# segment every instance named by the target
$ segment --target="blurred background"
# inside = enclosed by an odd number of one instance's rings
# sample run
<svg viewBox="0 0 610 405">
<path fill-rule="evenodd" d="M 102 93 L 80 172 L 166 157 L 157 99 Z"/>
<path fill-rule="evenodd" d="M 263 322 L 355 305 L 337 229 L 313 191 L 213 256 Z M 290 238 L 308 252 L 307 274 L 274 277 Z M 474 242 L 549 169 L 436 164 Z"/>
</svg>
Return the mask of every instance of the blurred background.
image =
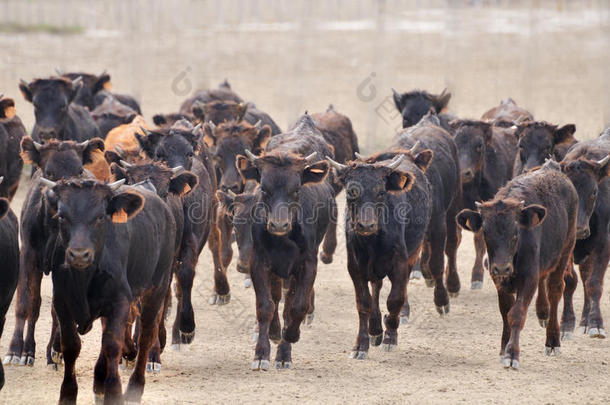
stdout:
<svg viewBox="0 0 610 405">
<path fill-rule="evenodd" d="M 271 115 L 284 130 L 302 113 L 322 111 L 331 103 L 352 119 L 364 152 L 369 153 L 388 145 L 401 122 L 391 100 L 391 87 L 404 91 L 416 88 L 439 94 L 446 86 L 453 95 L 448 110 L 461 117 L 477 118 L 508 95 L 533 112 L 536 118 L 559 124 L 576 123 L 578 139 L 595 137 L 610 121 L 610 1 L 527 0 L 517 1 L 330 0 L 326 1 L 288 0 L 148 0 L 0 0 L 0 93 L 16 98 L 18 111 L 29 130 L 33 124 L 32 107 L 18 94 L 18 79 L 29 80 L 54 74 L 55 69 L 111 74 L 114 91 L 134 94 L 140 100 L 146 119 L 156 113 L 177 111 L 181 101 L 197 89 L 213 87 L 227 78 L 237 93 Z"/>
</svg>

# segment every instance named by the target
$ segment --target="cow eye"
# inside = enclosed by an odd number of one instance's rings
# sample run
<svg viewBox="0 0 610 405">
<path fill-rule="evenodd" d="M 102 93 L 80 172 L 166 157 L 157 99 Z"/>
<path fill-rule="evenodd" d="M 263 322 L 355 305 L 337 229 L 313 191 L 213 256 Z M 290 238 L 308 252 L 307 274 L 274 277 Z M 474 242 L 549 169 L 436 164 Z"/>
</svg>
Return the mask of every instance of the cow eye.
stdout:
<svg viewBox="0 0 610 405">
<path fill-rule="evenodd" d="M 104 214 L 100 214 L 96 219 L 97 222 L 103 222 L 105 220 L 105 216 Z"/>
<path fill-rule="evenodd" d="M 478 145 L 476 148 L 477 153 L 478 152 L 481 152 L 482 150 L 482 145 Z"/>
<path fill-rule="evenodd" d="M 187 155 L 188 158 L 192 158 L 194 156 L 193 152 L 188 152 Z"/>
</svg>

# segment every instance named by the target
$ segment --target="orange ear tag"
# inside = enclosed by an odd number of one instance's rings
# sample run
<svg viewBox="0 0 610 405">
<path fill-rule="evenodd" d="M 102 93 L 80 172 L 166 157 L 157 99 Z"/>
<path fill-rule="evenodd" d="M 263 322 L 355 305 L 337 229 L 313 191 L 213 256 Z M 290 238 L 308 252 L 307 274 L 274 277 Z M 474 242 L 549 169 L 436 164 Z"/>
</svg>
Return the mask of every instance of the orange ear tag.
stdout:
<svg viewBox="0 0 610 405">
<path fill-rule="evenodd" d="M 121 208 L 119 211 L 115 212 L 112 216 L 112 222 L 114 223 L 118 223 L 123 224 L 127 222 L 128 218 L 128 216 L 124 209 Z"/>
<path fill-rule="evenodd" d="M 189 184 L 187 183 L 186 183 L 182 191 L 181 196 L 183 196 L 187 194 L 191 191 L 191 188 Z"/>
<path fill-rule="evenodd" d="M 10 119 L 14 117 L 16 113 L 15 107 L 13 106 L 9 106 L 5 108 L 4 113 L 5 117 L 8 119 Z"/>
<path fill-rule="evenodd" d="M 112 89 L 112 85 L 110 81 L 108 81 L 104 83 L 103 88 L 104 90 L 109 91 Z"/>
</svg>

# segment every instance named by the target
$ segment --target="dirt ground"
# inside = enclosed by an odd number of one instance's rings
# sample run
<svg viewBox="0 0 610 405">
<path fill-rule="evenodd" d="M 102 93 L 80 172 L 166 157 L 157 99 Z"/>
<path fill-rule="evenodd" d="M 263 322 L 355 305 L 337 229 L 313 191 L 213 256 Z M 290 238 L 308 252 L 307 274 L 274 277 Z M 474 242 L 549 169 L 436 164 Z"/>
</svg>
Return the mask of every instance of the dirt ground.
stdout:
<svg viewBox="0 0 610 405">
<path fill-rule="evenodd" d="M 422 8 L 422 2 L 391 2 L 371 15 L 346 7 L 349 17 L 328 5 L 332 18 L 322 19 L 326 9 L 317 6 L 287 22 L 264 19 L 227 23 L 202 15 L 198 29 L 167 30 L 160 9 L 147 20 L 145 11 L 131 24 L 131 30 L 94 28 L 77 35 L 0 34 L 0 92 L 17 99 L 17 109 L 29 129 L 33 123 L 32 109 L 18 94 L 17 81 L 51 74 L 54 68 L 99 72 L 105 69 L 112 74 L 115 91 L 136 94 L 148 119 L 156 112 L 172 112 L 194 88 L 213 86 L 227 77 L 237 92 L 266 111 L 284 128 L 305 110 L 320 111 L 330 103 L 351 118 L 365 154 L 387 146 L 400 122 L 389 99 L 391 86 L 399 90 L 422 88 L 438 93 L 446 86 L 453 94 L 449 110 L 462 117 L 477 117 L 508 95 L 532 111 L 537 118 L 560 124 L 575 122 L 579 139 L 595 137 L 610 121 L 610 40 L 609 2 L 590 2 L 582 9 L 569 2 L 522 2 L 520 7 L 509 7 L 506 2 L 473 2 L 484 6 Z M 197 325 L 194 343 L 178 352 L 168 349 L 163 356 L 163 369 L 160 375 L 149 375 L 143 398 L 144 404 L 233 403 L 453 403 L 610 403 L 610 341 L 578 336 L 563 344 L 561 357 L 547 357 L 544 353 L 545 332 L 539 327 L 532 304 L 521 340 L 521 371 L 505 371 L 498 362 L 501 324 L 495 289 L 487 274 L 483 290 L 470 291 L 470 271 L 474 257 L 471 234 L 465 233 L 458 255 L 462 292 L 451 303 L 451 313 L 441 319 L 434 308 L 431 291 L 420 280 L 408 283 L 412 314 L 408 325 L 399 327 L 399 348 L 390 354 L 372 347 L 365 362 L 347 358 L 356 337 L 357 319 L 352 283 L 347 273 L 343 230 L 333 264 L 319 264 L 316 286 L 316 310 L 314 324 L 302 329 L 301 340 L 293 347 L 293 370 L 252 372 L 248 369 L 253 356 L 254 292 L 243 287 L 243 276 L 235 271 L 235 262 L 228 271 L 233 293 L 230 305 L 219 307 L 207 305 L 212 285 L 212 261 L 207 247 L 201 255 L 193 294 Z M 0 395 L 0 403 L 48 404 L 57 400 L 63 373 L 45 368 L 44 351 L 50 328 L 51 280 L 44 277 L 41 315 L 37 329 L 37 360 L 33 367 L 6 367 L 6 384 Z M 93 366 L 100 347 L 99 321 L 85 337 L 76 370 L 80 387 L 79 404 L 92 403 Z M 0 347 L 2 358 L 13 331 L 14 310 L 11 306 Z M 18 213 L 29 184 L 24 180 L 12 205 Z M 583 300 L 581 282 L 574 297 L 578 319 Z M 602 312 L 610 317 L 609 295 L 603 293 Z M 236 15 L 234 1 L 224 15 Z M 122 372 L 124 388 L 130 374 Z M 344 207 L 343 193 L 337 199 Z"/>
</svg>

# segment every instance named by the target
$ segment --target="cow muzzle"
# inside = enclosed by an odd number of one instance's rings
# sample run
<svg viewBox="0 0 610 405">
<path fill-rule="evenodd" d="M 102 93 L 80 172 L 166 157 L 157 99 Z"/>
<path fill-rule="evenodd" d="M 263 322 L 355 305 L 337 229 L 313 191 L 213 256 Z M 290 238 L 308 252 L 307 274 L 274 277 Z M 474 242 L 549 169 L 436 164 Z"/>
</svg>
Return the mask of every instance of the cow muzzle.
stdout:
<svg viewBox="0 0 610 405">
<path fill-rule="evenodd" d="M 492 276 L 501 277 L 507 277 L 511 275 L 513 271 L 513 267 L 512 263 L 506 263 L 502 264 L 494 263 L 491 266 L 491 274 Z"/>
<path fill-rule="evenodd" d="M 461 174 L 462 182 L 467 183 L 472 182 L 474 179 L 474 171 L 471 169 L 464 169 Z"/>
<path fill-rule="evenodd" d="M 579 227 L 577 228 L 576 237 L 580 240 L 589 238 L 590 234 L 590 229 L 587 225 L 586 227 Z"/>
<path fill-rule="evenodd" d="M 267 223 L 267 229 L 270 233 L 278 236 L 282 236 L 287 234 L 291 229 L 291 225 L 290 222 L 286 221 L 279 221 L 269 220 Z"/>
<path fill-rule="evenodd" d="M 89 267 L 93 262 L 93 252 L 91 249 L 83 248 L 68 248 L 65 253 L 66 257 L 66 261 L 69 266 L 79 269 L 83 269 Z"/>
<path fill-rule="evenodd" d="M 354 228 L 355 232 L 360 235 L 364 236 L 368 236 L 376 233 L 377 231 L 377 225 L 375 222 L 363 221 L 359 221 L 355 223 Z"/>
</svg>

